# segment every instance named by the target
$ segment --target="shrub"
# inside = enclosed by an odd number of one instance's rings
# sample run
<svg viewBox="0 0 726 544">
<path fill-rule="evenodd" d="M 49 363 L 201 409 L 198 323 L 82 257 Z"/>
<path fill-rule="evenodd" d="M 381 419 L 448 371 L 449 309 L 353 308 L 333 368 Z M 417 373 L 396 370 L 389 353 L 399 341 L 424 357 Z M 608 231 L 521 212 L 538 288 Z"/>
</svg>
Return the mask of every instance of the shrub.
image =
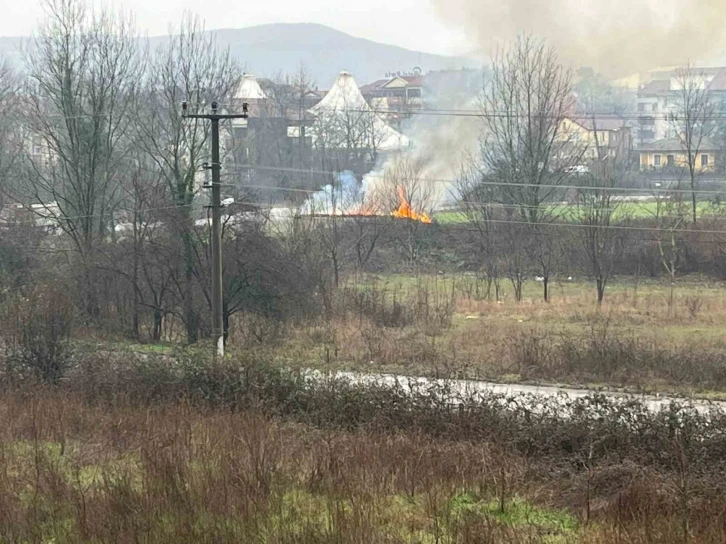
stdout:
<svg viewBox="0 0 726 544">
<path fill-rule="evenodd" d="M 73 326 L 74 308 L 70 299 L 56 287 L 42 286 L 33 289 L 24 296 L 20 295 L 13 298 L 6 307 L 5 326 L 3 332 L 8 370 L 17 376 L 26 376 L 30 375 L 47 383 L 57 383 L 63 376 L 69 365 L 71 357 L 71 347 L 70 342 Z"/>
</svg>

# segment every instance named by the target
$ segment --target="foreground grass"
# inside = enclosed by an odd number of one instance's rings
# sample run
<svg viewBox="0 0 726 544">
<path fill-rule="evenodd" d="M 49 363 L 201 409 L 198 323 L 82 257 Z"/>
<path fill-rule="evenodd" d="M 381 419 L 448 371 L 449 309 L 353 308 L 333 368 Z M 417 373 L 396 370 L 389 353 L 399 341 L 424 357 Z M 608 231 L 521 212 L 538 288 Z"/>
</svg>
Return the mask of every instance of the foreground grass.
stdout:
<svg viewBox="0 0 726 544">
<path fill-rule="evenodd" d="M 9 542 L 258 542 L 263 543 L 300 542 L 481 542 L 484 535 L 490 541 L 574 542 L 580 531 L 580 521 L 561 508 L 537 506 L 527 498 L 508 492 L 503 502 L 496 498 L 490 453 L 470 445 L 428 440 L 415 436 L 393 436 L 330 432 L 275 422 L 254 413 L 217 414 L 180 404 L 149 411 L 135 409 L 99 410 L 47 392 L 27 399 L 5 397 L 0 404 L 4 422 L 0 460 L 0 539 Z M 521 485 L 518 491 L 528 494 L 529 486 Z"/>
<path fill-rule="evenodd" d="M 18 392 L 6 391 L 0 400 L 0 542 L 98 542 L 413 543 L 508 543 L 723 542 L 724 528 L 717 515 L 726 505 L 720 490 L 719 467 L 691 458 L 692 447 L 684 447 L 682 456 L 689 464 L 689 474 L 678 476 L 677 463 L 632 455 L 619 460 L 617 443 L 599 451 L 585 464 L 559 446 L 560 455 L 528 455 L 519 438 L 511 442 L 498 433 L 472 435 L 470 439 L 436 437 L 434 420 L 427 416 L 422 427 L 384 431 L 349 421 L 348 430 L 335 426 L 331 418 L 316 425 L 268 416 L 262 406 L 229 410 L 220 402 L 198 404 L 195 400 L 153 400 L 153 380 L 145 373 L 138 384 L 116 382 L 122 390 L 100 402 L 89 383 L 72 383 L 69 389 L 26 388 Z M 193 378 L 206 389 L 223 376 L 211 368 Z M 339 390 L 337 403 L 359 403 L 352 391 Z M 299 395 L 281 383 L 265 394 Z M 542 440 L 534 426 L 530 438 L 533 445 Z M 685 494 L 677 486 L 685 478 L 689 488 Z M 459 426 L 453 413 L 450 422 Z"/>
</svg>

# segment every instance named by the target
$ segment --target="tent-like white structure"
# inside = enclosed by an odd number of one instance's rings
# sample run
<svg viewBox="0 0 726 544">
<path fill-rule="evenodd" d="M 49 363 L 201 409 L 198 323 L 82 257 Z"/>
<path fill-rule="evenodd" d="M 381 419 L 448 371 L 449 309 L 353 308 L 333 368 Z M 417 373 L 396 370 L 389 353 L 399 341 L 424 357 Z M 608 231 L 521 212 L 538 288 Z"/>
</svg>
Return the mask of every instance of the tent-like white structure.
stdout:
<svg viewBox="0 0 726 544">
<path fill-rule="evenodd" d="M 254 75 L 250 74 L 244 74 L 240 79 L 234 95 L 234 98 L 241 100 L 263 100 L 267 98 L 265 94 Z"/>
<path fill-rule="evenodd" d="M 314 134 L 325 141 L 327 146 L 342 148 L 357 145 L 351 141 L 356 139 L 359 146 L 362 142 L 369 142 L 371 147 L 383 152 L 401 150 L 409 145 L 409 139 L 386 123 L 368 104 L 361 93 L 353 77 L 349 72 L 343 71 L 338 76 L 333 86 L 321 101 L 309 110 L 316 119 L 313 128 Z"/>
</svg>

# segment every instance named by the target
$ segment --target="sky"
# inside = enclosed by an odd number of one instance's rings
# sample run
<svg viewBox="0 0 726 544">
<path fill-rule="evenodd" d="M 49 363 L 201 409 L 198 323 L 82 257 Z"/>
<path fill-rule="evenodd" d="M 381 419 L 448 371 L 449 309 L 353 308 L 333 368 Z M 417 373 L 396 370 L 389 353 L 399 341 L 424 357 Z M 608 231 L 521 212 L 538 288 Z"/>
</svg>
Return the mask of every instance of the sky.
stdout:
<svg viewBox="0 0 726 544">
<path fill-rule="evenodd" d="M 437 16 L 430 0 L 267 0 L 256 2 L 235 0 L 115 0 L 113 6 L 135 12 L 137 26 L 141 33 L 155 35 L 166 34 L 170 24 L 176 24 L 185 10 L 198 14 L 206 23 L 207 29 L 236 28 L 279 22 L 311 22 L 323 24 L 353 35 L 414 50 L 442 54 L 461 54 L 476 48 L 461 32 L 443 24 Z M 12 2 L 12 8 L 4 9 L 0 24 L 0 36 L 29 35 L 43 15 L 42 0 L 25 0 L 20 3 Z M 12 0 L 0 0 L 8 4 Z"/>
</svg>

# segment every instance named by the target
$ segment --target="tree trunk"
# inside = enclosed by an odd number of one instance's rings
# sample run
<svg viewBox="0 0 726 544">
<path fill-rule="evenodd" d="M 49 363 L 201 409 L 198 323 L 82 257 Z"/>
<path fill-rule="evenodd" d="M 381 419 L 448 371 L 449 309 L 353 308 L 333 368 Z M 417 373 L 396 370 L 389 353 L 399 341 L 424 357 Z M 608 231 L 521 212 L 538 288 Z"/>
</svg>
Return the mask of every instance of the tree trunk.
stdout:
<svg viewBox="0 0 726 544">
<path fill-rule="evenodd" d="M 601 306 L 604 298 L 605 290 L 605 284 L 604 279 L 600 276 L 596 277 L 597 296 L 597 300 L 598 306 Z"/>
<path fill-rule="evenodd" d="M 522 298 L 522 293 L 523 283 L 522 278 L 520 274 L 515 274 L 511 279 L 512 284 L 514 289 L 515 299 L 517 302 L 521 302 Z"/>
<path fill-rule="evenodd" d="M 132 277 L 134 298 L 133 297 L 132 320 L 132 337 L 137 343 L 140 339 L 139 320 L 140 307 L 139 292 L 139 247 L 137 221 L 137 217 L 134 217 L 133 230 L 134 242 L 133 265 Z"/>
<path fill-rule="evenodd" d="M 334 285 L 336 289 L 339 287 L 340 267 L 338 256 L 335 250 L 331 255 L 332 265 L 333 263 L 334 279 Z"/>
<path fill-rule="evenodd" d="M 84 295 L 84 303 L 87 314 L 93 318 L 98 318 L 100 314 L 100 310 L 97 292 L 96 291 L 95 279 L 93 273 L 92 268 L 84 258 L 83 266 L 84 270 L 83 274 L 84 286 L 82 286 L 82 291 Z"/>
<path fill-rule="evenodd" d="M 693 223 L 696 224 L 697 222 L 697 203 L 695 187 L 695 178 L 693 173 L 691 173 L 692 205 L 692 215 Z"/>
<path fill-rule="evenodd" d="M 228 338 L 230 326 L 230 316 L 229 305 L 225 297 L 223 301 L 223 342 L 226 347 Z"/>
<path fill-rule="evenodd" d="M 158 307 L 155 307 L 153 311 L 153 317 L 152 340 L 154 342 L 159 342 L 161 339 L 161 335 L 163 319 L 163 315 L 161 311 Z"/>
<path fill-rule="evenodd" d="M 549 284 L 549 280 L 548 276 L 544 276 L 543 279 L 543 294 L 544 300 L 545 302 L 549 302 L 549 288 L 548 290 Z"/>
</svg>

